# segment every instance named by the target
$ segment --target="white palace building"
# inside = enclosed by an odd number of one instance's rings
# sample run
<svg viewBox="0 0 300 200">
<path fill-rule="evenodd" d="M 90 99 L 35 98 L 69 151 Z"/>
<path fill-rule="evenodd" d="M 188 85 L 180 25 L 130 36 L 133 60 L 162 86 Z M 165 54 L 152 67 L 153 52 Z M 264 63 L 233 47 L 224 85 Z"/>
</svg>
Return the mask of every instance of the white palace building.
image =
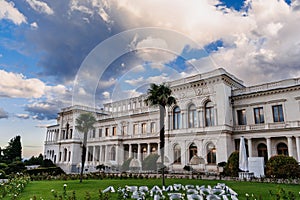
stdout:
<svg viewBox="0 0 300 200">
<path fill-rule="evenodd" d="M 247 87 L 243 85 L 243 82 L 223 69 L 221 68 L 209 72 L 169 82 L 170 86 L 177 101 L 176 105 L 168 108 L 166 115 L 165 149 L 166 163 L 170 171 L 182 171 L 185 165 L 189 165 L 196 169 L 202 168 L 207 171 L 217 170 L 217 163 L 226 162 L 231 153 L 239 149 L 239 141 L 242 135 L 245 139 L 249 157 L 264 157 L 265 161 L 273 155 L 282 154 L 292 156 L 300 163 L 300 78 L 285 80 Z M 54 163 L 68 173 L 78 173 L 80 167 L 83 135 L 75 129 L 75 120 L 82 112 L 91 112 L 95 114 L 97 120 L 94 131 L 89 132 L 87 146 L 86 167 L 85 171 L 96 171 L 96 166 L 101 164 L 118 168 L 125 161 L 131 157 L 138 161 L 138 166 L 150 154 L 159 154 L 159 112 L 157 107 L 149 107 L 144 103 L 145 95 L 105 104 L 103 109 L 96 110 L 92 108 L 76 105 L 62 109 L 57 118 L 57 124 L 47 128 L 44 150 L 45 158 L 51 159 Z"/>
</svg>

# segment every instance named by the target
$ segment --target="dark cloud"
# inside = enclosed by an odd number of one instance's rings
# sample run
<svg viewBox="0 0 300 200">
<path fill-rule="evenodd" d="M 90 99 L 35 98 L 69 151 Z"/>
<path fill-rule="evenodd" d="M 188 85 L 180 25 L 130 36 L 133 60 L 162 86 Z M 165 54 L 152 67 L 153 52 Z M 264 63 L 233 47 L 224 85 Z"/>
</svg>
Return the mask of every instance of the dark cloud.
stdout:
<svg viewBox="0 0 300 200">
<path fill-rule="evenodd" d="M 2 108 L 0 108 L 0 119 L 7 118 L 8 118 L 8 113 Z"/>
<path fill-rule="evenodd" d="M 115 31 L 110 29 L 110 25 L 103 21 L 100 16 L 93 15 L 77 11 L 70 11 L 69 1 L 49 1 L 45 1 L 54 11 L 54 15 L 42 15 L 29 8 L 26 3 L 19 3 L 18 7 L 27 18 L 27 22 L 31 23 L 35 22 L 39 25 L 37 29 L 28 29 L 25 35 L 28 43 L 35 48 L 31 50 L 41 55 L 38 65 L 43 69 L 40 75 L 47 76 L 53 76 L 58 83 L 73 80 L 82 62 L 88 53 L 99 43 L 110 36 Z"/>
</svg>

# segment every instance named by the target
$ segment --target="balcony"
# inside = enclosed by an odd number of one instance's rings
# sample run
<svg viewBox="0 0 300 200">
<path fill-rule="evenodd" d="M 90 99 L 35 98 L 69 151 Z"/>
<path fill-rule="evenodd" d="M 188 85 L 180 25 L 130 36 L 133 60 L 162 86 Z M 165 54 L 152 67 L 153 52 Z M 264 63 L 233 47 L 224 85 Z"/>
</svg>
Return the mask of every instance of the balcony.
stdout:
<svg viewBox="0 0 300 200">
<path fill-rule="evenodd" d="M 288 121 L 286 122 L 274 123 L 260 124 L 244 125 L 240 125 L 234 126 L 233 130 L 236 131 L 248 131 L 265 130 L 273 130 L 277 129 L 294 128 L 300 128 L 300 121 Z"/>
</svg>

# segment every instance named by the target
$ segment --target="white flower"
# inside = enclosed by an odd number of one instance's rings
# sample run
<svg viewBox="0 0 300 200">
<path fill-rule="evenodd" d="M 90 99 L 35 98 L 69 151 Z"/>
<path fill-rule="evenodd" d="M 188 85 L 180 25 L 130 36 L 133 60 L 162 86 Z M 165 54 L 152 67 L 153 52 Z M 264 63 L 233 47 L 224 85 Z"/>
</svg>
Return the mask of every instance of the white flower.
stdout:
<svg viewBox="0 0 300 200">
<path fill-rule="evenodd" d="M 65 187 L 67 187 L 67 184 L 62 185 Z"/>
<path fill-rule="evenodd" d="M 52 193 L 56 191 L 54 190 L 53 188 L 51 191 Z"/>
</svg>

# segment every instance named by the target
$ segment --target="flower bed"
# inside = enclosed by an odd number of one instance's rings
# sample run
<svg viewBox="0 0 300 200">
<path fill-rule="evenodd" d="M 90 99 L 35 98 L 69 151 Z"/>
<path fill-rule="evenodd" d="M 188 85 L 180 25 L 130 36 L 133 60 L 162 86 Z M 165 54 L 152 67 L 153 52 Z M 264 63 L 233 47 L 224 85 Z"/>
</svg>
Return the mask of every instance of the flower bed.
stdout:
<svg viewBox="0 0 300 200">
<path fill-rule="evenodd" d="M 18 173 L 11 178 L 2 182 L 0 185 L 0 199 L 5 198 L 3 197 L 8 197 L 11 199 L 17 199 L 18 197 L 24 189 L 27 184 L 29 183 L 30 179 L 30 177 Z"/>
</svg>

